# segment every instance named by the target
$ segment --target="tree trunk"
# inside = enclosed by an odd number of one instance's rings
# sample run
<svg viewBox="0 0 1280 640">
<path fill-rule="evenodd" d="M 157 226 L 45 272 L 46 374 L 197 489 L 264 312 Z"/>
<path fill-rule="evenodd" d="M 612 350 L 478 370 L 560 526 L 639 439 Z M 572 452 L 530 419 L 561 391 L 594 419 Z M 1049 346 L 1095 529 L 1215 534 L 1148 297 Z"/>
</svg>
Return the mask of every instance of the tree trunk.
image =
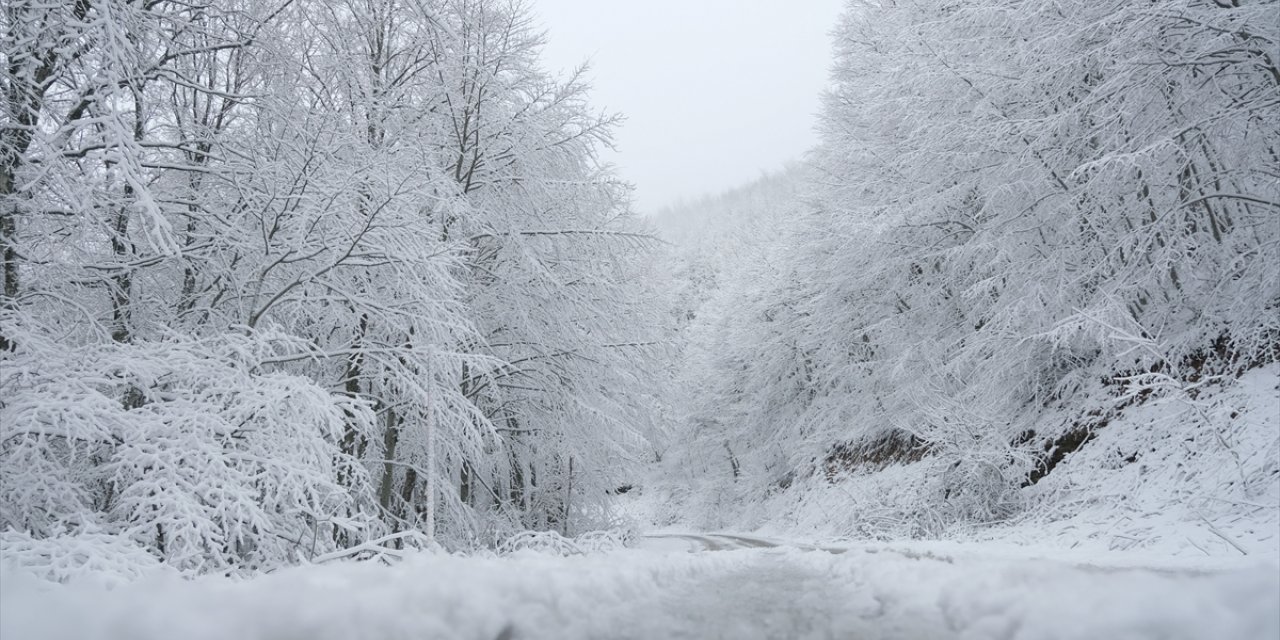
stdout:
<svg viewBox="0 0 1280 640">
<path fill-rule="evenodd" d="M 394 490 L 395 470 L 393 463 L 397 451 L 400 432 L 400 422 L 392 409 L 387 408 L 386 421 L 384 435 L 383 472 L 379 488 L 379 505 L 386 514 L 391 512 L 391 499 Z"/>
</svg>

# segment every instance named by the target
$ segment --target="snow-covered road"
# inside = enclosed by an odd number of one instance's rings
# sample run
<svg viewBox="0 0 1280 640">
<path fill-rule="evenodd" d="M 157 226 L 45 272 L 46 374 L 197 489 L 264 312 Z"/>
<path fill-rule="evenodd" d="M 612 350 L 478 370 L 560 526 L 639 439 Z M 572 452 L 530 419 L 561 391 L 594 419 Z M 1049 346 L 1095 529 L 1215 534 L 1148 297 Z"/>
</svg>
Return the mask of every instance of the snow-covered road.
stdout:
<svg viewBox="0 0 1280 640">
<path fill-rule="evenodd" d="M 712 533 L 656 533 L 642 536 L 638 547 L 657 550 L 670 550 L 674 548 L 683 548 L 689 551 L 716 551 L 736 549 L 769 548 L 780 546 L 781 542 L 736 534 Z M 794 544 L 789 546 L 803 546 Z"/>
<path fill-rule="evenodd" d="M 766 539 L 730 534 L 668 533 L 644 537 L 641 548 L 565 557 L 523 552 L 506 557 L 417 556 L 391 567 L 368 563 L 300 567 L 245 581 L 209 578 L 192 581 L 159 579 L 110 590 L 90 586 L 50 587 L 6 572 L 0 592 L 0 636 L 3 640 L 78 639 L 421 639 L 731 638 L 984 639 L 1127 638 L 1261 640 L 1280 637 L 1280 580 L 1274 563 L 1239 564 L 1227 570 L 1205 570 L 1206 565 L 1138 567 L 1028 558 L 1012 549 L 887 545 L 808 550 Z"/>
</svg>

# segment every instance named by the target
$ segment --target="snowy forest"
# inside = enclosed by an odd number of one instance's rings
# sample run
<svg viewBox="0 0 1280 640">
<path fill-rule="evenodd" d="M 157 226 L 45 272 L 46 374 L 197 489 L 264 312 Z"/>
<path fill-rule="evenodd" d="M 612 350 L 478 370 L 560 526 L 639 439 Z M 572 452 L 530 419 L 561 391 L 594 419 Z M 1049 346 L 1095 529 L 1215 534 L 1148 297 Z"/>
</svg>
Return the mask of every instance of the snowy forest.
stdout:
<svg viewBox="0 0 1280 640">
<path fill-rule="evenodd" d="M 822 143 L 805 163 L 691 208 L 707 212 L 702 225 L 681 224 L 682 211 L 667 212 L 664 223 L 689 240 L 678 264 L 683 429 L 673 450 L 694 468 L 670 490 L 689 497 L 707 526 L 723 526 L 720 504 L 748 505 L 803 478 L 814 479 L 800 497 L 829 492 L 830 481 L 850 473 L 859 477 L 812 513 L 848 533 L 929 537 L 1021 516 L 1065 517 L 1130 498 L 1153 498 L 1134 512 L 1175 509 L 1200 517 L 1248 504 L 1268 504 L 1262 536 L 1276 534 L 1280 454 L 1280 387 L 1280 126 L 1279 7 L 1274 3 L 1156 2 L 1002 3 L 854 2 L 836 31 L 832 85 L 821 116 Z M 747 515 L 731 508 L 728 523 L 755 528 L 797 503 L 796 494 Z M 1261 386 L 1251 415 L 1220 395 L 1247 374 Z"/>
<path fill-rule="evenodd" d="M 8 67 L 4 160 L 3 451 L 0 523 L 8 552 L 48 555 L 71 539 L 197 571 L 271 567 L 406 531 L 464 547 L 505 532 L 561 526 L 571 459 L 582 494 L 599 503 L 616 467 L 643 455 L 651 429 L 644 411 L 659 323 L 645 297 L 653 239 L 641 231 L 626 205 L 626 187 L 595 162 L 596 148 L 607 143 L 616 118 L 590 109 L 581 77 L 553 78 L 538 68 L 539 35 L 519 8 L 492 1 L 322 2 L 16 2 L 6 7 Z"/>
<path fill-rule="evenodd" d="M 6 573 L 65 583 L 96 574 L 116 586 L 161 573 L 246 579 L 287 568 L 431 554 L 490 557 L 524 541 L 545 551 L 631 544 L 648 530 L 734 531 L 859 541 L 993 541 L 1218 557 L 1280 558 L 1280 5 L 1273 0 L 848 0 L 831 34 L 833 57 L 814 150 L 757 182 L 641 216 L 629 185 L 605 158 L 624 117 L 591 102 L 590 68 L 549 72 L 535 6 L 514 0 L 4 0 L 4 135 L 0 142 L 0 548 Z M 1265 622 L 1280 585 L 1255 575 Z M 511 638 L 500 623 L 467 637 Z M 1277 620 L 1236 637 L 1268 637 Z"/>
</svg>

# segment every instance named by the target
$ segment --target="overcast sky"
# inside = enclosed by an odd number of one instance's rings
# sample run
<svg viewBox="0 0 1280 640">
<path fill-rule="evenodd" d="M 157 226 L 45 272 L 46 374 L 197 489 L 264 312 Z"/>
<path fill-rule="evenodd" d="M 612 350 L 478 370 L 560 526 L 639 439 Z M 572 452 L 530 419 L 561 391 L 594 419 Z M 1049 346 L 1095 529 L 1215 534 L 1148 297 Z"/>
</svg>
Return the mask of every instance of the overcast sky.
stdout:
<svg viewBox="0 0 1280 640">
<path fill-rule="evenodd" d="M 590 60 L 594 105 L 626 114 L 627 120 L 617 137 L 618 153 L 609 158 L 636 187 L 639 210 L 648 214 L 674 202 L 735 187 L 800 156 L 816 139 L 812 129 L 830 62 L 830 37 L 842 0 L 533 0 L 532 7 L 550 36 L 544 59 L 551 70 L 566 69 Z"/>
</svg>

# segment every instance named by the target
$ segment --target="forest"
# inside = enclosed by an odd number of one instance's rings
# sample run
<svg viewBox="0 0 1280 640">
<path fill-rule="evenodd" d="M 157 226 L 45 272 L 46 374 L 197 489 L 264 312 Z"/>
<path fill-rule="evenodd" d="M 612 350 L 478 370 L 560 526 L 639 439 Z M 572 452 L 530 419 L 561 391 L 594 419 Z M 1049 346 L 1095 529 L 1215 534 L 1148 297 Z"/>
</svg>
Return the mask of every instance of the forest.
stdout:
<svg viewBox="0 0 1280 640">
<path fill-rule="evenodd" d="M 849 0 L 832 36 L 834 56 L 815 149 L 779 174 L 645 218 L 633 207 L 631 187 L 602 156 L 623 118 L 592 105 L 588 67 L 552 74 L 540 59 L 546 37 L 528 4 L 505 0 L 5 0 L 3 116 L 0 156 L 0 545 L 6 561 L 56 581 L 99 570 L 137 578 L 160 566 L 183 573 L 250 576 L 287 566 L 424 548 L 477 553 L 529 532 L 583 533 L 678 523 L 701 530 L 789 530 L 882 540 L 981 537 L 1008 525 L 1065 537 L 1103 519 L 1128 518 L 1130 539 L 1158 546 L 1169 520 L 1208 524 L 1190 545 L 1275 549 L 1280 500 L 1280 5 L 1270 0 Z M 627 522 L 614 507 L 621 499 L 646 501 L 654 522 Z"/>
<path fill-rule="evenodd" d="M 1090 534 L 1130 519 L 1138 542 L 1172 532 L 1160 519 L 1172 511 L 1198 522 L 1245 517 L 1238 535 L 1267 537 L 1276 533 L 1280 475 L 1280 98 L 1278 5 L 1270 2 L 1016 2 L 852 2 L 834 34 L 835 61 L 820 123 L 821 143 L 804 162 L 758 182 L 687 207 L 706 213 L 701 223 L 677 209 L 658 219 L 685 240 L 676 269 L 680 390 L 676 394 L 685 424 L 672 451 L 686 461 L 665 488 L 702 527 L 816 527 L 833 534 L 902 538 L 972 535 L 994 523 L 1023 523 L 1032 539 L 1053 522 L 1071 522 Z M 1256 402 L 1228 397 L 1253 383 L 1257 378 Z M 1079 543 L 1079 528 L 1064 543 Z"/>
<path fill-rule="evenodd" d="M 563 526 L 571 459 L 586 515 L 607 496 L 582 489 L 609 486 L 614 464 L 642 456 L 653 426 L 643 410 L 661 327 L 646 301 L 651 239 L 627 208 L 626 186 L 595 162 L 596 148 L 608 144 L 617 117 L 590 109 L 582 76 L 552 77 L 538 67 L 540 35 L 520 7 L 487 0 L 407 2 L 6 2 L 6 122 L 3 149 L 4 292 L 0 520 L 7 552 L 58 556 L 58 546 L 92 544 L 102 553 L 151 559 L 195 572 L 269 568 L 396 535 L 463 547 L 487 544 L 507 532 Z"/>
</svg>

